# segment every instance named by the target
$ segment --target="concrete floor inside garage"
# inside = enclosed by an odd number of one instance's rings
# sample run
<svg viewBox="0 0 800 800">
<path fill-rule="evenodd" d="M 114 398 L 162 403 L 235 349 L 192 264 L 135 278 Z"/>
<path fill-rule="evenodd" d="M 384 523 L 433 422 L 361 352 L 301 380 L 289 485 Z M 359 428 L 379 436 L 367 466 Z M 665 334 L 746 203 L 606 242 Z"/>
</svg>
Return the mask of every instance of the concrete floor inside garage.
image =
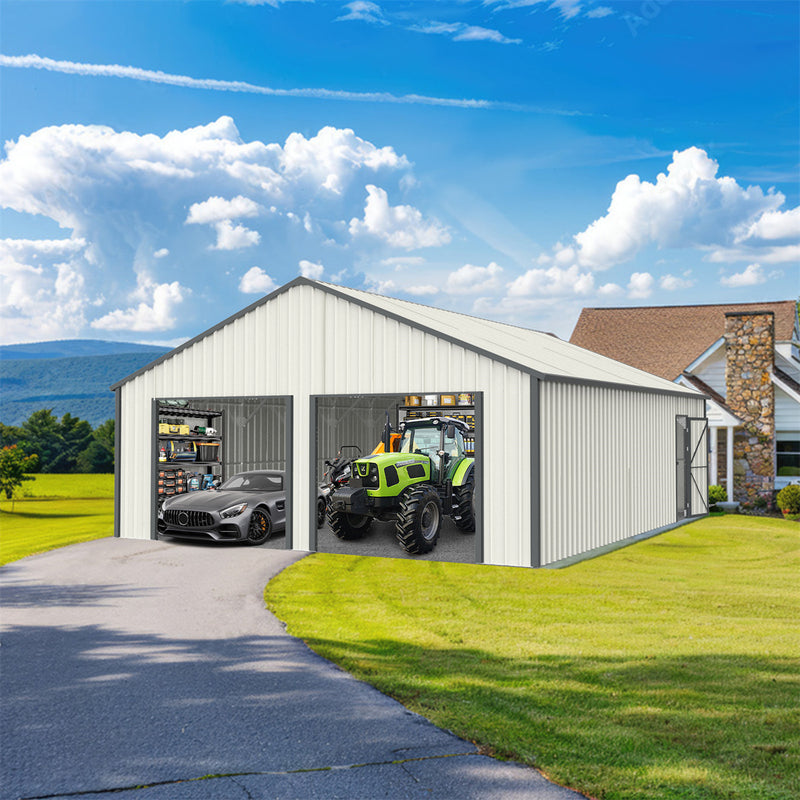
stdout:
<svg viewBox="0 0 800 800">
<path fill-rule="evenodd" d="M 475 533 L 465 533 L 458 529 L 450 517 L 445 517 L 442 522 L 439 540 L 433 551 L 422 555 L 411 555 L 403 550 L 395 537 L 395 522 L 375 522 L 363 539 L 352 541 L 343 541 L 334 536 L 327 524 L 317 531 L 318 552 L 366 556 L 389 557 L 431 561 L 442 561 L 464 563 L 475 563 Z"/>
</svg>

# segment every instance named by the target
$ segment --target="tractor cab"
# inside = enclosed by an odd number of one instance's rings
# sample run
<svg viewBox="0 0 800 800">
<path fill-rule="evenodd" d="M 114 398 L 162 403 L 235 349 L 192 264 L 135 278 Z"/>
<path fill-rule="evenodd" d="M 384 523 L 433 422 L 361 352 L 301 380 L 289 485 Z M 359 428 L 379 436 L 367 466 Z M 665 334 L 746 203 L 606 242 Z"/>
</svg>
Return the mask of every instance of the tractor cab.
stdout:
<svg viewBox="0 0 800 800">
<path fill-rule="evenodd" d="M 465 456 L 463 433 L 469 429 L 463 421 L 449 417 L 436 417 L 432 418 L 404 421 L 400 426 L 401 436 L 399 453 L 420 454 L 430 457 L 432 464 L 431 482 L 442 483 L 449 478 L 454 470 Z"/>
</svg>

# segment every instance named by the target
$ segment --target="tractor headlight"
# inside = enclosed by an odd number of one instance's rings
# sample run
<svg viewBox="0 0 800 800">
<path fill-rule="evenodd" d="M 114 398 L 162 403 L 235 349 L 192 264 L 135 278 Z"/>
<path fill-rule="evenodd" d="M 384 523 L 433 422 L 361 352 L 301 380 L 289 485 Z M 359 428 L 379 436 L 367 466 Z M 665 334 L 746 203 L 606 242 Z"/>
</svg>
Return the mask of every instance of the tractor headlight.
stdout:
<svg viewBox="0 0 800 800">
<path fill-rule="evenodd" d="M 225 509 L 220 512 L 220 516 L 223 518 L 228 518 L 235 517 L 241 514 L 247 507 L 247 503 L 241 503 L 236 505 L 229 507 Z"/>
</svg>

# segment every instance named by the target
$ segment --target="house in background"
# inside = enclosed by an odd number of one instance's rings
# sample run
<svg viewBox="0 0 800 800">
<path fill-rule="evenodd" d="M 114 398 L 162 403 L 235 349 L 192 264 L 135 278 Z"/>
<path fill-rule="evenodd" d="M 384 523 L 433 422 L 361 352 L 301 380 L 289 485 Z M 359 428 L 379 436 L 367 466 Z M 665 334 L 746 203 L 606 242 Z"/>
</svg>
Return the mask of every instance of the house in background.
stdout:
<svg viewBox="0 0 800 800">
<path fill-rule="evenodd" d="M 768 498 L 772 492 L 790 483 L 800 483 L 800 328 L 797 305 L 794 301 L 715 305 L 629 308 L 584 308 L 570 339 L 571 343 L 705 393 L 709 431 L 710 464 L 709 483 L 726 485 L 729 498 L 751 502 L 760 497 Z"/>
</svg>

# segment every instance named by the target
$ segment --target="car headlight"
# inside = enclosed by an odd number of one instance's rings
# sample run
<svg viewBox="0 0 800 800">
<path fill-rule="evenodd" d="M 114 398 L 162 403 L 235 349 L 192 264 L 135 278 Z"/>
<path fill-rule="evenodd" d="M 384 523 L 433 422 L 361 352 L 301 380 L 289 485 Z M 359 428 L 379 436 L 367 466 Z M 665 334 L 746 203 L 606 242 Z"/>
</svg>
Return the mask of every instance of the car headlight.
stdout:
<svg viewBox="0 0 800 800">
<path fill-rule="evenodd" d="M 222 518 L 229 518 L 237 516 L 241 514 L 247 507 L 247 503 L 242 503 L 226 508 L 219 513 Z"/>
</svg>

